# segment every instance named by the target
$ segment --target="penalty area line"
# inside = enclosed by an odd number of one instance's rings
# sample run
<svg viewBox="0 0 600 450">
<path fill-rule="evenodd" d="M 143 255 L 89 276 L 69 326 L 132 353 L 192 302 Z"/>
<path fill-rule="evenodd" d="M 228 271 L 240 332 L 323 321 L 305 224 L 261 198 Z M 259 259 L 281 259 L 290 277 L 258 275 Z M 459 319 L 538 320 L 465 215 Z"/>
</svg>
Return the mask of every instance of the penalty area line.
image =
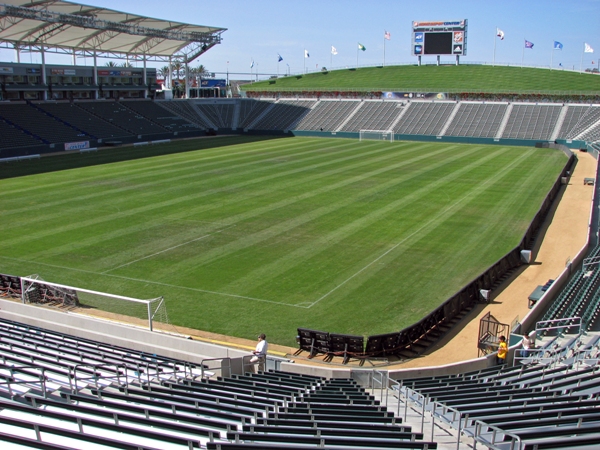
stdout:
<svg viewBox="0 0 600 450">
<path fill-rule="evenodd" d="M 134 264 L 143 260 L 151 258 L 158 255 L 175 249 L 186 245 L 206 238 L 216 234 L 224 231 L 235 226 L 235 224 L 216 231 L 185 242 L 154 253 L 137 259 L 118 266 L 101 272 L 101 274 L 107 274 L 112 271 Z"/>
<path fill-rule="evenodd" d="M 307 307 L 310 308 L 318 303 L 324 299 L 356 277 L 397 248 L 411 238 L 436 221 L 438 219 L 432 219 L 426 223 L 416 230 L 379 256 L 352 275 L 348 278 L 336 286 L 328 292 Z M 451 210 L 455 205 L 453 205 L 446 209 L 446 211 Z"/>
<path fill-rule="evenodd" d="M 13 258 L 0 255 L 0 259 L 5 259 L 22 263 L 26 263 L 61 269 L 68 271 L 72 271 L 95 275 L 102 275 L 113 278 L 131 281 L 177 289 L 201 293 L 213 294 L 214 295 L 243 299 L 265 303 L 303 309 L 307 309 L 311 306 L 306 306 L 296 305 L 278 301 L 257 298 L 235 294 L 226 293 L 170 284 L 156 281 L 128 277 L 80 269 L 35 261 L 25 260 L 18 258 Z"/>
</svg>

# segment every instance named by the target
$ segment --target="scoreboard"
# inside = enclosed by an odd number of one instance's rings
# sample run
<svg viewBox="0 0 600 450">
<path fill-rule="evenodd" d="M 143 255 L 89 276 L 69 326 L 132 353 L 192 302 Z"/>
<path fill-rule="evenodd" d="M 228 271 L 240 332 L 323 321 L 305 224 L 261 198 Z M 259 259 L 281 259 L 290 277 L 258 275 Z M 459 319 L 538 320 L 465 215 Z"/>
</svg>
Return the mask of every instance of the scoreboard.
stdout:
<svg viewBox="0 0 600 450">
<path fill-rule="evenodd" d="M 467 53 L 467 19 L 456 21 L 435 21 L 423 22 L 413 21 L 412 26 L 412 52 L 413 56 L 431 55 L 448 55 L 465 56 Z"/>
</svg>

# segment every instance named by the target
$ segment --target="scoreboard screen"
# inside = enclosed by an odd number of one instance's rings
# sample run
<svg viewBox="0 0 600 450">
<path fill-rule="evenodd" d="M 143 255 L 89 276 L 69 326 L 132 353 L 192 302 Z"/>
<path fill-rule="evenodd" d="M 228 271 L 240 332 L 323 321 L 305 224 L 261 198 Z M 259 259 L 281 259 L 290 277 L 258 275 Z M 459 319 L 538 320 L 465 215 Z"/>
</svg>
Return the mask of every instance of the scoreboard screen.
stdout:
<svg viewBox="0 0 600 450">
<path fill-rule="evenodd" d="M 413 21 L 412 38 L 412 52 L 413 56 L 429 55 L 454 55 L 465 56 L 467 53 L 467 19 L 458 21 L 422 22 Z"/>
</svg>

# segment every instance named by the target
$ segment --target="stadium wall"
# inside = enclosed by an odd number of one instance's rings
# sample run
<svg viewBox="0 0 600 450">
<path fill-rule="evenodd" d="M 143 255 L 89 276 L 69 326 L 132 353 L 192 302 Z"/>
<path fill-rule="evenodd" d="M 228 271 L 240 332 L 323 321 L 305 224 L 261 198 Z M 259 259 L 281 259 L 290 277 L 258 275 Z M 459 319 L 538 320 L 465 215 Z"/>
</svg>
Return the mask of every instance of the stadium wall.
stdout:
<svg viewBox="0 0 600 450">
<path fill-rule="evenodd" d="M 556 142 L 539 140 L 482 138 L 455 136 L 408 135 L 406 134 L 394 134 L 394 141 L 443 142 L 470 144 L 491 145 L 527 146 L 532 147 L 539 143 L 558 144 L 573 149 L 586 148 L 586 143 L 582 141 L 561 140 Z M 351 132 L 335 132 L 294 130 L 290 130 L 289 133 L 295 136 L 359 139 L 359 133 Z"/>
</svg>

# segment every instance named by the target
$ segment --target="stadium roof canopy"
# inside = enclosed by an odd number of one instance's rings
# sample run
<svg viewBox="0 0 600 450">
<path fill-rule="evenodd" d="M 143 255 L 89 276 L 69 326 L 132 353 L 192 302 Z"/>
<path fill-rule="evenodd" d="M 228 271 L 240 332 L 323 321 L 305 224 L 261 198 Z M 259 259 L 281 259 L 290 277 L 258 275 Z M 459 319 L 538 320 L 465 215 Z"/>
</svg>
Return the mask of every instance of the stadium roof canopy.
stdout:
<svg viewBox="0 0 600 450">
<path fill-rule="evenodd" d="M 144 57 L 149 60 L 166 60 L 172 58 L 190 62 L 215 45 L 221 43 L 221 34 L 227 29 L 221 28 L 188 24 L 146 17 L 88 5 L 57 0 L 0 0 L 0 44 L 21 50 L 40 51 L 62 53 L 75 53 L 91 56 L 118 58 Z"/>
</svg>

